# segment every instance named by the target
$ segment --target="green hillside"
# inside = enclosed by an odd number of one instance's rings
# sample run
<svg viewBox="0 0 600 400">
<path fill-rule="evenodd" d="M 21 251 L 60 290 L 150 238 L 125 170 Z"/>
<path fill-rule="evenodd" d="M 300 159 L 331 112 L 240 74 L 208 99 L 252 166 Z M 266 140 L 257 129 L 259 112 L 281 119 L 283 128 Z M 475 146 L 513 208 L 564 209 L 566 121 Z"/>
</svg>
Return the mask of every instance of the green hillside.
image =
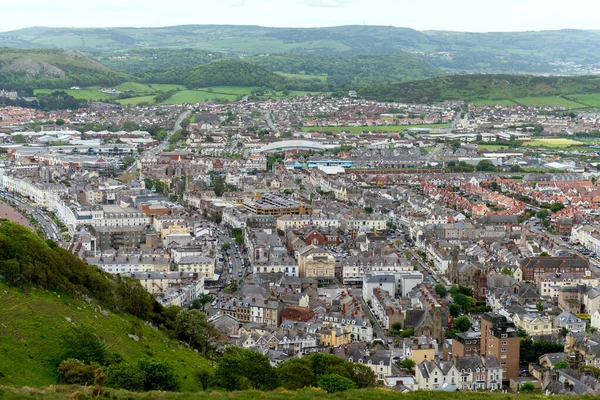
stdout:
<svg viewBox="0 0 600 400">
<path fill-rule="evenodd" d="M 183 380 L 181 390 L 186 391 L 198 391 L 198 384 L 194 378 L 194 372 L 207 367 L 208 361 L 170 338 L 166 333 L 152 328 L 140 320 L 130 315 L 109 313 L 108 318 L 102 315 L 97 302 L 88 303 L 83 299 L 61 292 L 32 288 L 26 291 L 10 287 L 0 281 L 0 327 L 0 385 L 40 387 L 57 384 L 56 360 L 59 356 L 61 349 L 61 337 L 68 333 L 73 324 L 83 324 L 91 328 L 101 339 L 111 353 L 119 354 L 126 361 L 134 361 L 142 357 L 151 357 L 171 364 Z M 139 338 L 139 342 L 134 340 L 127 335 L 135 333 Z"/>
<path fill-rule="evenodd" d="M 446 100 L 460 100 L 481 102 L 481 100 L 501 101 L 510 100 L 518 105 L 521 98 L 524 103 L 535 104 L 533 97 L 551 96 L 558 97 L 575 94 L 594 93 L 600 93 L 600 77 L 593 76 L 575 77 L 539 77 L 527 75 L 454 75 L 431 79 L 402 83 L 369 85 L 359 88 L 358 92 L 360 96 L 370 99 L 385 101 L 416 102 L 438 102 Z M 579 103 L 580 107 L 585 108 L 587 104 Z M 576 104 L 571 100 L 566 100 L 571 104 Z"/>
<path fill-rule="evenodd" d="M 0 385 L 36 387 L 57 384 L 58 366 L 63 360 L 75 358 L 92 366 L 101 366 L 109 376 L 112 368 L 124 368 L 143 359 L 155 360 L 173 369 L 180 391 L 191 391 L 199 389 L 194 373 L 208 367 L 208 361 L 193 350 L 188 349 L 173 338 L 181 336 L 176 324 L 180 309 L 176 307 L 164 308 L 134 279 L 108 275 L 96 267 L 90 266 L 72 254 L 50 241 L 45 241 L 23 226 L 4 220 L 0 220 L 0 319 Z"/>
<path fill-rule="evenodd" d="M 181 84 L 191 89 L 214 86 L 235 86 L 272 87 L 285 84 L 287 80 L 283 77 L 259 67 L 240 60 L 229 59 L 189 68 L 188 67 L 174 68 L 155 73 L 149 73 L 144 76 L 144 80 L 148 82 L 158 83 Z"/>
<path fill-rule="evenodd" d="M 6 89 L 11 88 L 17 89 L 50 87 L 55 88 L 67 88 L 73 86 L 114 86 L 131 79 L 127 74 L 114 71 L 104 65 L 77 51 L 46 49 L 25 50 L 6 48 L 0 48 L 0 80 L 2 87 Z"/>
<path fill-rule="evenodd" d="M 173 49 L 175 48 L 157 48 L 155 49 L 135 49 L 123 51 L 111 52 L 91 52 L 90 55 L 106 66 L 113 69 L 136 75 L 154 71 L 164 70 L 169 68 L 190 67 L 206 64 L 224 57 L 221 53 L 209 52 L 191 48 Z"/>
<path fill-rule="evenodd" d="M 407 54 L 385 55 L 361 55 L 349 57 L 333 57 L 292 54 L 266 56 L 246 58 L 246 61 L 272 71 L 276 71 L 288 74 L 296 74 L 299 78 L 304 74 L 308 75 L 310 80 L 310 75 L 326 75 L 327 83 L 339 85 L 354 83 L 400 82 L 424 79 L 440 76 L 442 72 L 421 58 Z M 316 81 L 321 81 L 318 77 Z"/>
<path fill-rule="evenodd" d="M 527 72 L 546 72 L 563 73 L 569 62 L 585 66 L 600 62 L 600 36 L 595 31 L 575 30 L 476 33 L 439 31 L 419 31 L 411 29 L 387 26 L 347 26 L 320 28 L 275 28 L 252 26 L 209 25 L 188 25 L 157 28 L 54 28 L 36 27 L 0 33 L 0 45 L 23 48 L 35 48 L 39 47 L 72 49 L 90 52 L 108 52 L 144 48 L 192 48 L 204 51 L 238 55 L 296 53 L 319 55 L 348 56 L 363 54 L 413 54 L 423 58 L 436 67 L 456 72 L 504 73 Z M 581 67 L 566 72 L 581 73 Z"/>
</svg>

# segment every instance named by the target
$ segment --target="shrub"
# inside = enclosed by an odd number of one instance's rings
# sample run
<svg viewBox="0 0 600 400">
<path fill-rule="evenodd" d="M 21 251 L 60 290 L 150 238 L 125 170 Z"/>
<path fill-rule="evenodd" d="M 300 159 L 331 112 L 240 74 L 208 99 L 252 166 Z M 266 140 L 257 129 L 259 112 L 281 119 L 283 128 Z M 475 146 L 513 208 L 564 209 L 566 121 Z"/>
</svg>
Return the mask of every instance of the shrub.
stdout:
<svg viewBox="0 0 600 400">
<path fill-rule="evenodd" d="M 97 365 L 87 365 L 78 360 L 73 359 L 69 359 L 61 362 L 58 367 L 58 382 L 63 384 L 86 385 L 92 384 L 94 381 L 94 376 L 95 372 L 98 367 Z"/>
<path fill-rule="evenodd" d="M 351 380 L 342 376 L 335 374 L 326 374 L 328 375 L 323 375 L 318 378 L 318 387 L 324 389 L 329 393 L 333 393 L 347 390 L 356 388 L 356 384 Z"/>
</svg>

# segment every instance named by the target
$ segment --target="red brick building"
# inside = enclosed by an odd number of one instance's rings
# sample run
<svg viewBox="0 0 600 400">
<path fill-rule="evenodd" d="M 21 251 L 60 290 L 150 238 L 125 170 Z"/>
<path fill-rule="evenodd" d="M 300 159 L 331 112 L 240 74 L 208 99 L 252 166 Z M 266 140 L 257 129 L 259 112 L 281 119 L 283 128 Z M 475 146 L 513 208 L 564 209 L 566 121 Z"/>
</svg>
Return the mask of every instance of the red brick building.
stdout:
<svg viewBox="0 0 600 400">
<path fill-rule="evenodd" d="M 313 319 L 315 315 L 313 311 L 309 307 L 291 306 L 287 306 L 282 310 L 281 319 L 282 323 L 287 320 L 307 322 Z"/>
</svg>

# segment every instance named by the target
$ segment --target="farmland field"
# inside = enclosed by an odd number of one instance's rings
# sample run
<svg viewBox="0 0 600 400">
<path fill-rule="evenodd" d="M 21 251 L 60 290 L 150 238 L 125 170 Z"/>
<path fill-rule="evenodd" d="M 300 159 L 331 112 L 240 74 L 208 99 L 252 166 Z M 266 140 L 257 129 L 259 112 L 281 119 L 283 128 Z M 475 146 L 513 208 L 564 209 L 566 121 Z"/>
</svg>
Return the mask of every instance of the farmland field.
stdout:
<svg viewBox="0 0 600 400">
<path fill-rule="evenodd" d="M 379 126 L 348 126 L 326 127 L 302 127 L 301 130 L 305 132 L 347 132 L 351 133 L 374 132 L 396 132 L 403 131 L 414 128 L 446 128 L 448 124 L 437 124 L 433 125 L 401 125 Z"/>
<path fill-rule="evenodd" d="M 160 104 L 172 104 L 191 103 L 195 103 L 208 101 L 216 99 L 226 99 L 232 101 L 236 100 L 237 95 L 228 95 L 195 90 L 183 90 L 176 93 L 172 96 Z"/>
<path fill-rule="evenodd" d="M 582 142 L 570 139 L 562 138 L 554 138 L 552 139 L 535 139 L 527 142 L 523 142 L 523 146 L 530 147 L 538 147 L 559 148 L 565 148 L 573 146 L 579 146 L 584 144 Z"/>
<path fill-rule="evenodd" d="M 483 145 L 478 145 L 479 150 L 480 149 L 489 150 L 505 150 L 509 149 L 508 147 L 503 145 L 497 144 L 487 144 Z"/>
<path fill-rule="evenodd" d="M 596 93 L 592 94 L 576 94 L 565 96 L 574 101 L 580 102 L 580 103 L 588 105 L 592 107 L 600 107 L 600 93 Z"/>
<path fill-rule="evenodd" d="M 585 108 L 585 106 L 579 103 L 557 96 L 546 96 L 542 97 L 529 97 L 517 98 L 513 100 L 516 102 L 524 106 L 533 106 L 531 105 L 539 106 L 564 107 L 568 109 L 572 109 Z"/>
<path fill-rule="evenodd" d="M 58 90 L 63 91 L 77 99 L 88 100 L 109 100 L 115 98 L 116 96 L 100 92 L 100 87 L 92 87 L 78 90 L 64 89 L 36 89 L 34 92 L 35 97 L 40 94 L 49 94 L 53 92 Z"/>
<path fill-rule="evenodd" d="M 149 85 L 132 82 L 126 82 L 114 87 L 118 90 L 124 92 L 130 90 L 137 93 L 151 93 L 156 91 L 156 89 L 151 88 Z"/>
<path fill-rule="evenodd" d="M 125 99 L 117 100 L 117 102 L 123 105 L 137 105 L 141 103 L 150 103 L 150 104 L 154 103 L 154 100 L 155 96 L 153 95 L 149 95 L 151 96 L 146 96 L 134 97 Z"/>
</svg>

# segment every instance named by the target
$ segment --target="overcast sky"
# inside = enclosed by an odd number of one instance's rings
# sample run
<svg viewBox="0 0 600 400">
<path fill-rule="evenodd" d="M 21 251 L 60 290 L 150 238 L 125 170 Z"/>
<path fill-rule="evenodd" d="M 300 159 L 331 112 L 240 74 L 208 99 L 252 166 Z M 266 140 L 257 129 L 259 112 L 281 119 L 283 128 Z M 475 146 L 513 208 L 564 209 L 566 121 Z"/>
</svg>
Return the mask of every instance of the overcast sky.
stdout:
<svg viewBox="0 0 600 400">
<path fill-rule="evenodd" d="M 0 0 L 0 32 L 33 26 L 69 27 L 164 26 L 187 24 L 243 24 L 282 27 L 309 27 L 334 26 L 354 24 L 389 25 L 424 30 L 487 31 L 509 31 L 542 30 L 570 28 L 577 29 L 600 29 L 600 1 L 596 0 L 506 0 L 494 2 L 487 0 L 155 0 Z"/>
</svg>

